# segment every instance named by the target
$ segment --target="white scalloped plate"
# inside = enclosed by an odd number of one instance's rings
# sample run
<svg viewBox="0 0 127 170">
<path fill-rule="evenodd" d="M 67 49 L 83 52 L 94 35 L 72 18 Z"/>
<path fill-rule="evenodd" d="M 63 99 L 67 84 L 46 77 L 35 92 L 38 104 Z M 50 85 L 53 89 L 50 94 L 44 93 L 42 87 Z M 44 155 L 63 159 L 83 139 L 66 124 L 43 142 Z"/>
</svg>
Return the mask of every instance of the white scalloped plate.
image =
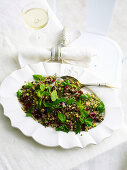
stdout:
<svg viewBox="0 0 127 170">
<path fill-rule="evenodd" d="M 67 133 L 59 131 L 55 131 L 54 129 L 49 127 L 45 128 L 44 126 L 40 124 L 36 121 L 29 117 L 26 117 L 24 112 L 21 108 L 21 106 L 17 98 L 16 93 L 21 87 L 24 83 L 26 81 L 32 80 L 32 74 L 52 75 L 56 73 L 59 76 L 66 75 L 70 75 L 76 77 L 79 81 L 83 83 L 88 82 L 86 83 L 95 82 L 100 82 L 100 79 L 89 70 L 66 64 L 52 63 L 44 63 L 40 62 L 42 63 L 28 65 L 21 69 L 15 71 L 4 80 L 1 85 L 0 90 L 0 97 L 1 95 L 0 101 L 3 106 L 4 110 L 4 114 L 9 118 L 10 118 L 12 126 L 17 128 L 21 130 L 24 135 L 32 137 L 34 140 L 43 145 L 51 147 L 60 146 L 67 149 L 75 147 L 79 147 L 83 148 L 89 144 L 96 144 L 100 142 L 107 137 L 109 137 L 114 131 L 120 127 L 123 121 L 123 114 L 121 110 L 121 105 L 119 100 L 114 90 L 112 89 L 96 87 L 92 88 L 92 89 L 103 101 L 106 107 L 105 112 L 105 117 L 103 122 L 96 127 L 92 129 L 87 132 L 82 132 L 76 135 L 72 132 Z"/>
</svg>

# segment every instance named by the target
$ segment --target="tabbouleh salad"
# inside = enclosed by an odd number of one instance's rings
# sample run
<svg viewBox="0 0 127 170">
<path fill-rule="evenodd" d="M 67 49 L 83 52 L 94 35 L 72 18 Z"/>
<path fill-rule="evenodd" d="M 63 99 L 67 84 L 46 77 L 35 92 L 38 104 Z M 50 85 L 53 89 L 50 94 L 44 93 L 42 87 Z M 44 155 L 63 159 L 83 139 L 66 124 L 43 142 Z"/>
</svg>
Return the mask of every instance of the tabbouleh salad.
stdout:
<svg viewBox="0 0 127 170">
<path fill-rule="evenodd" d="M 22 108 L 25 112 L 27 117 L 31 117 L 36 120 L 44 126 L 47 127 L 49 126 L 56 129 L 58 131 L 63 131 L 68 133 L 70 131 L 74 131 L 76 134 L 81 132 L 82 131 L 87 131 L 92 128 L 94 127 L 104 119 L 104 113 L 105 107 L 103 102 L 98 98 L 96 94 L 90 93 L 83 93 L 83 91 L 79 89 L 79 86 L 78 81 L 73 81 L 69 79 L 64 80 L 58 79 L 56 75 L 52 76 L 44 77 L 41 75 L 33 75 L 34 80 L 31 82 L 25 83 L 19 91 L 18 89 L 17 96 L 19 101 L 22 105 Z"/>
</svg>

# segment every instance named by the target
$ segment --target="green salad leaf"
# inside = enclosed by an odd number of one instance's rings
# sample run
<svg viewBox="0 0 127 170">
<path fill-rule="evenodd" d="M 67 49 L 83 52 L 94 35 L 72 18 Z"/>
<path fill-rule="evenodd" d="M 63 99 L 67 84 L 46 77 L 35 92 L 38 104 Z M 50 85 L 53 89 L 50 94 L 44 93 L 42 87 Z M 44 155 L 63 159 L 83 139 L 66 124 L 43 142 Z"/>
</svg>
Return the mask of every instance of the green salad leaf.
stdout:
<svg viewBox="0 0 127 170">
<path fill-rule="evenodd" d="M 31 117 L 32 115 L 32 113 L 26 113 L 26 117 Z"/>
<path fill-rule="evenodd" d="M 44 77 L 41 75 L 33 75 L 33 78 L 36 80 L 40 80 L 38 79 L 43 80 L 44 80 Z"/>
<path fill-rule="evenodd" d="M 66 120 L 66 117 L 63 113 L 59 112 L 58 115 L 58 117 L 63 124 Z"/>
<path fill-rule="evenodd" d="M 52 107 L 54 105 L 52 103 L 46 102 L 48 103 L 43 103 L 45 107 Z"/>
<path fill-rule="evenodd" d="M 33 84 L 29 82 L 27 83 L 29 84 L 24 87 L 29 88 L 33 86 Z"/>
<path fill-rule="evenodd" d="M 92 126 L 93 119 L 89 117 L 86 119 L 85 118 L 85 122 L 87 126 Z"/>
<path fill-rule="evenodd" d="M 40 87 L 41 91 L 44 91 L 45 89 L 45 84 L 41 84 Z"/>
<path fill-rule="evenodd" d="M 43 94 L 43 91 L 39 90 L 37 93 L 37 96 L 40 98 L 42 98 Z"/>
<path fill-rule="evenodd" d="M 66 104 L 68 105 L 72 105 L 70 104 L 74 103 L 75 100 L 74 99 L 70 99 L 68 100 L 67 100 Z"/>
<path fill-rule="evenodd" d="M 56 89 L 55 91 L 54 89 L 51 94 L 51 100 L 54 101 L 58 98 L 57 93 Z"/>
<path fill-rule="evenodd" d="M 56 99 L 53 103 L 55 105 L 59 104 L 61 102 L 65 102 L 66 100 L 66 98 L 60 98 Z"/>
<path fill-rule="evenodd" d="M 81 126 L 80 122 L 76 122 L 76 134 L 80 133 L 81 130 Z"/>
<path fill-rule="evenodd" d="M 87 94 L 81 94 L 79 97 L 79 98 L 84 99 L 89 99 L 91 97 Z"/>
<path fill-rule="evenodd" d="M 20 98 L 22 93 L 18 90 L 17 93 L 17 97 Z"/>
<path fill-rule="evenodd" d="M 97 107 L 97 110 L 100 112 L 98 113 L 103 113 L 105 109 L 105 106 L 103 102 L 101 101 Z"/>
</svg>

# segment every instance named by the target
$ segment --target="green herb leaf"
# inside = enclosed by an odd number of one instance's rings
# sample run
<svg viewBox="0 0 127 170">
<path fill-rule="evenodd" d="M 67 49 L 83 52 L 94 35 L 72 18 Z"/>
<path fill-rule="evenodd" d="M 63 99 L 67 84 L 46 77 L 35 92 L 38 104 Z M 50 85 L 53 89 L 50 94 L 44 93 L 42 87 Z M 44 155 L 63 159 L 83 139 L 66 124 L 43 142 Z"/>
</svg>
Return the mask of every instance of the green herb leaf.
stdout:
<svg viewBox="0 0 127 170">
<path fill-rule="evenodd" d="M 33 75 L 33 78 L 36 80 L 40 80 L 38 79 L 43 80 L 44 80 L 44 77 L 41 75 Z"/>
<path fill-rule="evenodd" d="M 29 84 L 24 87 L 29 88 L 33 86 L 33 84 L 29 82 L 27 83 Z"/>
<path fill-rule="evenodd" d="M 56 128 L 56 131 L 63 131 L 67 133 L 69 132 L 69 130 L 67 126 L 65 124 L 64 126 L 60 126 Z"/>
<path fill-rule="evenodd" d="M 63 124 L 66 120 L 66 117 L 63 113 L 59 112 L 58 115 L 58 117 Z"/>
<path fill-rule="evenodd" d="M 78 97 L 84 99 L 89 99 L 91 97 L 87 94 L 83 94 Z"/>
<path fill-rule="evenodd" d="M 70 80 L 66 80 L 61 83 L 63 86 L 71 86 L 72 88 L 72 86 L 69 81 Z"/>
<path fill-rule="evenodd" d="M 43 91 L 39 90 L 37 93 L 37 96 L 40 98 L 42 98 L 43 94 Z"/>
<path fill-rule="evenodd" d="M 85 122 L 87 126 L 92 126 L 93 119 L 89 117 L 90 118 L 85 119 Z"/>
<path fill-rule="evenodd" d="M 80 108 L 80 110 L 81 116 L 86 118 L 88 114 L 87 113 L 84 109 Z"/>
<path fill-rule="evenodd" d="M 38 102 L 38 107 L 41 108 L 42 102 L 42 98 L 40 98 Z"/>
<path fill-rule="evenodd" d="M 66 100 L 66 98 L 60 98 L 56 99 L 53 103 L 55 105 L 59 104 L 61 102 L 65 102 Z"/>
<path fill-rule="evenodd" d="M 52 103 L 46 102 L 48 103 L 43 103 L 45 107 L 52 107 L 53 106 Z"/>
<path fill-rule="evenodd" d="M 75 100 L 74 99 L 70 99 L 68 100 L 67 100 L 66 104 L 68 105 L 72 105 L 70 104 L 74 103 Z"/>
<path fill-rule="evenodd" d="M 30 113 L 26 113 L 26 117 L 31 117 L 33 115 Z"/>
<path fill-rule="evenodd" d="M 41 84 L 40 87 L 41 91 L 44 91 L 45 89 L 45 84 Z"/>
<path fill-rule="evenodd" d="M 49 96 L 49 92 L 47 91 L 45 91 L 41 94 L 43 94 L 43 96 Z"/>
<path fill-rule="evenodd" d="M 98 113 L 103 113 L 105 109 L 105 106 L 103 102 L 101 101 L 97 107 L 97 110 L 100 112 Z"/>
<path fill-rule="evenodd" d="M 76 103 L 77 107 L 80 107 L 81 105 L 81 99 L 77 100 Z"/>
<path fill-rule="evenodd" d="M 81 130 L 81 126 L 80 122 L 76 122 L 76 134 L 80 133 Z"/>
<path fill-rule="evenodd" d="M 51 88 L 53 87 L 47 86 L 46 88 L 48 92 L 51 92 Z"/>
<path fill-rule="evenodd" d="M 17 93 L 17 97 L 20 98 L 22 93 L 18 90 Z"/>
<path fill-rule="evenodd" d="M 54 101 L 58 98 L 57 93 L 56 89 L 55 91 L 54 89 L 51 94 L 51 100 Z"/>
</svg>

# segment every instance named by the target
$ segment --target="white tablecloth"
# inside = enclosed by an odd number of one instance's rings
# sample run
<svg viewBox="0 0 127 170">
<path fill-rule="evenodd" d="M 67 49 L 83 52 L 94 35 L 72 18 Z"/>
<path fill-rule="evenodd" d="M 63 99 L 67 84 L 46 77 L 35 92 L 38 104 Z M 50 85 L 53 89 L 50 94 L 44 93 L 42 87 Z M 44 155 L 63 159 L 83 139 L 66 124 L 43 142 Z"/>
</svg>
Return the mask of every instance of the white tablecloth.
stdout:
<svg viewBox="0 0 127 170">
<path fill-rule="evenodd" d="M 64 150 L 58 147 L 56 148 L 49 148 L 42 146 L 37 143 L 31 138 L 24 136 L 19 130 L 12 127 L 11 126 L 10 120 L 3 115 L 3 110 L 0 105 L 0 170 L 53 170 L 60 169 L 58 170 L 74 169 L 78 170 L 80 167 L 84 170 L 98 170 L 111 170 L 109 169 L 116 170 L 122 170 L 123 167 L 126 168 L 126 160 L 125 160 L 127 145 L 123 143 L 127 140 L 127 133 L 126 128 L 122 127 L 117 131 L 109 138 L 97 145 L 91 145 L 86 148 L 82 149 L 76 149 L 78 148 L 68 150 Z M 27 1 L 25 0 L 20 1 L 18 0 L 13 0 L 13 2 L 8 0 L 1 1 L 0 2 L 0 82 L 8 75 L 14 70 L 20 68 L 14 56 L 16 54 L 16 50 L 12 44 L 5 38 L 5 34 L 16 44 L 23 46 L 29 45 L 29 42 L 24 41 L 25 36 L 27 36 L 25 27 L 21 35 L 20 31 L 21 25 L 19 27 L 17 24 L 19 20 L 17 16 L 20 14 L 22 8 Z M 118 163 L 121 158 L 123 162 L 118 165 Z M 121 155 L 124 150 L 124 156 L 122 157 Z M 111 164 L 110 168 L 107 164 Z M 102 162 L 100 166 L 98 165 Z M 114 157 L 114 159 L 110 158 Z"/>
</svg>

